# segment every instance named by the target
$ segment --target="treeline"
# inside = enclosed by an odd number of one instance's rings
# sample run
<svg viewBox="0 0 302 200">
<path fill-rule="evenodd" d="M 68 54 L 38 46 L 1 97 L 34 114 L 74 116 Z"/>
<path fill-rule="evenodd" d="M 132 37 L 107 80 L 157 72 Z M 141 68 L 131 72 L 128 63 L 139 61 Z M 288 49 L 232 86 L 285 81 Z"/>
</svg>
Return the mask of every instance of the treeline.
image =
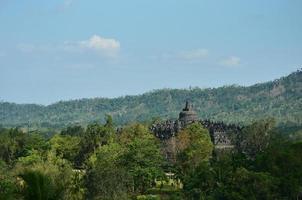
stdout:
<svg viewBox="0 0 302 200">
<path fill-rule="evenodd" d="M 302 82 L 302 71 L 298 71 L 286 77 L 273 81 L 248 87 L 235 86 L 235 85 L 211 89 L 190 88 L 192 89 L 168 89 L 158 90 L 141 95 L 135 96 L 128 96 L 111 99 L 103 98 L 85 99 L 60 102 L 47 106 L 31 104 L 26 104 L 22 105 L 4 102 L 0 103 L 0 124 L 6 127 L 15 127 L 17 126 L 34 128 L 62 128 L 74 124 L 79 124 L 84 126 L 96 121 L 103 121 L 105 115 L 108 113 L 113 117 L 118 125 L 123 125 L 133 121 L 141 122 L 150 120 L 154 117 L 159 117 L 163 119 L 177 118 L 179 112 L 183 107 L 184 102 L 188 99 L 192 102 L 196 111 L 201 119 L 209 119 L 215 121 L 223 121 L 227 123 L 241 123 L 248 124 L 255 120 L 273 116 L 279 125 L 302 126 L 301 100 Z"/>
<path fill-rule="evenodd" d="M 23 132 L 17 128 L 0 130 L 0 199 L 33 199 L 37 200 L 54 199 L 104 199 L 108 200 L 129 199 L 248 199 L 296 199 L 301 198 L 302 186 L 302 142 L 299 138 L 302 132 L 296 132 L 292 134 L 282 134 L 275 129 L 274 120 L 259 121 L 245 127 L 242 134 L 233 134 L 232 139 L 235 145 L 234 149 L 230 150 L 215 149 L 211 141 L 208 131 L 199 124 L 191 124 L 180 132 L 175 139 L 176 158 L 174 162 L 167 162 L 162 151 L 162 143 L 149 132 L 148 124 L 142 124 L 138 123 L 126 125 L 117 132 L 111 117 L 107 116 L 104 124 L 93 123 L 84 128 L 80 126 L 69 127 L 49 138 L 43 138 L 40 134 Z"/>
</svg>

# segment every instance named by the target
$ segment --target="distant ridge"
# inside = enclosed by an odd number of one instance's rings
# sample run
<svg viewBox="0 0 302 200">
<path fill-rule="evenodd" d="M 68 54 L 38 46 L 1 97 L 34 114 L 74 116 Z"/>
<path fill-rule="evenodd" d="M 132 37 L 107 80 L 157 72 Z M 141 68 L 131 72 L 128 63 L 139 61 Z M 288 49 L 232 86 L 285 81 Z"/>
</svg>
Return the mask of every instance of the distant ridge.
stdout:
<svg viewBox="0 0 302 200">
<path fill-rule="evenodd" d="M 238 86 L 234 85 L 211 89 L 202 89 L 198 88 L 188 89 L 163 89 L 145 93 L 141 95 L 127 96 L 109 99 L 110 98 L 98 98 L 63 101 L 46 106 L 34 104 L 19 104 L 4 102 L 0 102 L 0 125 L 7 127 L 12 127 L 19 126 L 24 127 L 28 125 L 34 127 L 61 128 L 75 123 L 83 125 L 96 121 L 103 121 L 105 115 L 110 114 L 118 125 L 136 121 L 149 121 L 153 118 L 176 118 L 185 101 L 188 99 L 192 102 L 197 113 L 201 119 L 209 119 L 219 121 L 224 121 L 230 123 L 248 123 L 255 120 L 268 117 L 274 117 L 279 124 L 302 125 L 302 71 L 299 70 L 285 77 L 268 82 L 256 84 L 248 87 Z"/>
</svg>

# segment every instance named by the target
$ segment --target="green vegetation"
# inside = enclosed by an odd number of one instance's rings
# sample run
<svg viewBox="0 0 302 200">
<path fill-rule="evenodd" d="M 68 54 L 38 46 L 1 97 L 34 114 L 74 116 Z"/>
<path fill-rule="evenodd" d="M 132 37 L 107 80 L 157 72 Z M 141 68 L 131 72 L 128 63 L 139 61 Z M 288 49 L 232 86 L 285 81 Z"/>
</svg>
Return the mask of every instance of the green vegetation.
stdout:
<svg viewBox="0 0 302 200">
<path fill-rule="evenodd" d="M 113 99 L 87 99 L 57 103 L 49 106 L 31 105 L 20 105 L 0 102 L 0 175 L 0 200 L 23 199 L 68 200 L 97 199 L 104 200 L 143 199 L 148 200 L 155 199 L 177 200 L 222 199 L 281 200 L 302 199 L 302 114 L 301 110 L 302 72 L 299 71 L 279 80 L 249 87 L 230 86 L 216 89 L 160 90 L 138 96 L 129 96 Z M 188 97 L 193 101 L 200 118 L 245 124 L 241 134 L 229 132 L 234 148 L 229 149 L 217 148 L 213 145 L 208 130 L 198 123 L 193 123 L 184 128 L 170 141 L 166 143 L 159 140 L 150 131 L 150 122 L 172 117 L 176 118 L 183 103 Z M 163 156 L 170 153 L 173 159 L 169 161 Z M 166 151 L 165 145 L 169 145 L 169 150 L 173 149 L 172 153 Z"/>
<path fill-rule="evenodd" d="M 270 119 L 257 121 L 245 127 L 242 134 L 233 136 L 235 147 L 232 151 L 224 151 L 214 148 L 207 130 L 197 123 L 193 123 L 181 131 L 176 138 L 176 161 L 168 165 L 162 154 L 160 141 L 151 134 L 147 126 L 139 123 L 126 125 L 116 133 L 111 116 L 107 116 L 104 124 L 93 123 L 88 125 L 86 129 L 79 126 L 67 128 L 49 138 L 45 138 L 36 133 L 27 133 L 17 128 L 0 130 L 0 199 L 66 199 L 70 200 L 97 199 L 111 200 L 118 199 L 184 199 L 192 200 L 199 199 L 281 199 L 297 199 L 302 197 L 302 142 L 297 135 L 301 132 L 295 130 L 292 134 L 285 134 L 276 129 L 274 120 Z"/>
<path fill-rule="evenodd" d="M 212 154 L 213 149 L 213 145 L 210 138 L 209 132 L 198 124 L 199 123 L 194 123 L 187 127 L 178 134 L 177 139 L 177 165 L 179 170 L 177 175 L 182 179 L 189 172 L 194 169 L 202 163 L 209 161 Z"/>
<path fill-rule="evenodd" d="M 301 99 L 302 83 L 302 71 L 298 71 L 288 76 L 271 82 L 245 87 L 232 85 L 214 89 L 202 89 L 198 88 L 186 89 L 168 89 L 158 90 L 141 95 L 135 96 L 128 96 L 111 99 L 103 98 L 85 99 L 60 102 L 47 106 L 31 104 L 18 105 L 18 104 L 4 102 L 0 103 L 0 123 L 5 127 L 15 127 L 19 126 L 25 128 L 32 130 L 44 128 L 64 128 L 76 124 L 84 126 L 97 121 L 105 122 L 103 120 L 106 114 L 110 114 L 117 125 L 123 125 L 132 121 L 141 122 L 148 121 L 153 118 L 158 117 L 162 119 L 173 118 L 177 118 L 179 110 L 181 110 L 186 99 L 188 98 L 194 103 L 195 109 L 201 119 L 210 119 L 216 121 L 223 121 L 227 123 L 242 123 L 247 124 L 259 119 L 270 117 L 274 117 L 278 125 L 293 127 L 302 125 L 302 115 L 301 111 L 302 103 Z M 79 134 L 77 131 L 73 134 Z"/>
</svg>

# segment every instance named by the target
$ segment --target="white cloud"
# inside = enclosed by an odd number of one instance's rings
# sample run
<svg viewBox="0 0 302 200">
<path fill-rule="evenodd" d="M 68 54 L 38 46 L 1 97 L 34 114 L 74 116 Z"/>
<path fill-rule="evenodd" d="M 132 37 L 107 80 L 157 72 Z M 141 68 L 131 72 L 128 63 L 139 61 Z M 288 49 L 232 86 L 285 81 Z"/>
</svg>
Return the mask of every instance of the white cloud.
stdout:
<svg viewBox="0 0 302 200">
<path fill-rule="evenodd" d="M 220 64 L 226 66 L 231 66 L 229 67 L 237 66 L 241 64 L 241 59 L 239 57 L 235 56 L 229 56 L 231 57 L 227 58 L 226 59 L 221 61 Z"/>
<path fill-rule="evenodd" d="M 118 40 L 111 38 L 106 38 L 96 35 L 92 35 L 89 39 L 80 41 L 66 41 L 62 44 L 34 44 L 22 43 L 17 45 L 17 49 L 22 52 L 25 53 L 63 53 L 61 52 L 69 53 L 73 53 L 71 54 L 77 53 L 94 52 L 98 55 L 103 57 L 112 58 L 116 58 L 118 55 L 120 48 L 120 43 Z"/>
<path fill-rule="evenodd" d="M 209 53 L 210 52 L 206 49 L 195 49 L 193 50 L 187 51 L 183 51 L 179 53 L 178 57 L 182 59 L 190 61 L 203 59 L 207 57 L 208 57 Z"/>
<path fill-rule="evenodd" d="M 83 49 L 90 49 L 100 53 L 100 54 L 111 57 L 115 57 L 119 51 L 120 49 L 120 42 L 115 39 L 110 38 L 106 38 L 96 35 L 94 35 L 87 40 L 86 40 L 78 42 L 79 47 Z"/>
<path fill-rule="evenodd" d="M 106 38 L 96 35 L 92 35 L 89 39 L 85 40 L 72 42 L 68 41 L 65 41 L 63 45 L 61 47 L 64 51 L 71 52 L 80 52 L 93 51 L 100 55 L 101 56 L 106 57 L 113 58 L 117 57 L 118 54 L 120 49 L 120 43 L 118 40 L 111 38 Z"/>
</svg>

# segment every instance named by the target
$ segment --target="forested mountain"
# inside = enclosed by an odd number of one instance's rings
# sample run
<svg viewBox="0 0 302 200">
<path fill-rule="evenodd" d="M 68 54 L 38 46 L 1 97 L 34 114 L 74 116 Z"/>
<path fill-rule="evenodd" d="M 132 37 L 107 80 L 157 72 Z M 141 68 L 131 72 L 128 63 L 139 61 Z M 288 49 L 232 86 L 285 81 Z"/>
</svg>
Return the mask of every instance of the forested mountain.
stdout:
<svg viewBox="0 0 302 200">
<path fill-rule="evenodd" d="M 27 126 L 27 124 L 33 127 L 46 127 L 59 128 L 77 123 L 84 125 L 94 121 L 103 121 L 106 114 L 111 114 L 116 124 L 123 124 L 135 121 L 148 121 L 158 117 L 162 119 L 171 118 L 177 118 L 179 111 L 184 107 L 184 103 L 188 98 L 192 103 L 200 118 L 226 122 L 245 123 L 262 118 L 270 117 L 274 117 L 279 124 L 302 125 L 302 71 L 300 70 L 287 76 L 273 81 L 246 87 L 234 85 L 217 88 L 199 89 L 201 88 L 185 89 L 165 89 L 157 90 L 140 95 L 115 98 L 99 98 L 64 101 L 46 106 L 33 104 L 19 104 L 4 102 L 0 102 L 0 124 L 3 126 Z"/>
</svg>

